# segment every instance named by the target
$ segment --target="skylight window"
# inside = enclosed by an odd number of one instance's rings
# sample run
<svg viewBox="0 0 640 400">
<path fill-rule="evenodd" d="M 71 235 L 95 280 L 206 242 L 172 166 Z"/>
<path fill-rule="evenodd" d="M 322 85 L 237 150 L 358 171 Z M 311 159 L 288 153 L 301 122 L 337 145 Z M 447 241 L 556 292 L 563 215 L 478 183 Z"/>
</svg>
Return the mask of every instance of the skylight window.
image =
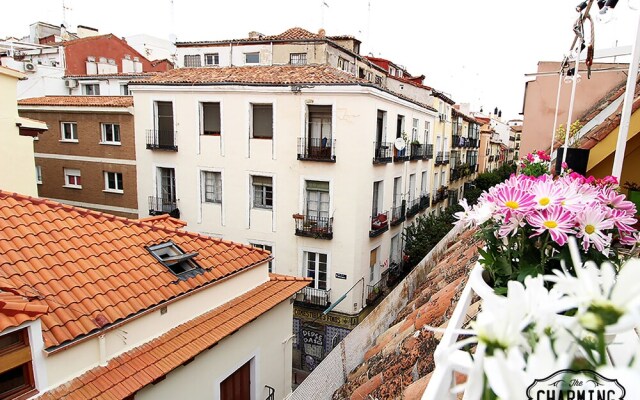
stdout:
<svg viewBox="0 0 640 400">
<path fill-rule="evenodd" d="M 149 252 L 169 270 L 181 279 L 186 279 L 203 272 L 202 268 L 197 265 L 193 259 L 199 254 L 196 252 L 186 253 L 180 249 L 177 245 L 170 241 L 170 242 L 160 244 L 148 247 Z"/>
</svg>

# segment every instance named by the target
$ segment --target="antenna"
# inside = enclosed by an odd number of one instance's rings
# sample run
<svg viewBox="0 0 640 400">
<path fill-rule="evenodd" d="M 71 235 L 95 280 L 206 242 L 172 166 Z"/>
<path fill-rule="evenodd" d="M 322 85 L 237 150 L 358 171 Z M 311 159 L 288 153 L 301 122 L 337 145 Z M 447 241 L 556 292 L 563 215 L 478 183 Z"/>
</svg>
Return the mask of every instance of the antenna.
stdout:
<svg viewBox="0 0 640 400">
<path fill-rule="evenodd" d="M 171 30 L 169 37 L 170 41 L 175 44 L 175 43 L 177 39 L 175 27 L 175 15 L 174 0 L 169 0 L 170 6 L 170 16 L 171 20 L 170 24 Z"/>
<path fill-rule="evenodd" d="M 367 32 L 366 39 L 368 46 L 370 42 L 370 35 L 371 9 L 371 1 L 369 0 L 368 2 L 367 21 Z"/>
<path fill-rule="evenodd" d="M 325 21 L 324 19 L 325 13 L 325 7 L 328 8 L 330 7 L 326 1 L 327 0 L 320 0 L 321 2 L 320 9 L 321 7 L 321 26 L 320 28 L 326 29 L 324 25 Z"/>
<path fill-rule="evenodd" d="M 69 25 L 67 19 L 67 11 L 72 11 L 72 8 L 66 5 L 66 1 L 64 0 L 62 0 L 62 7 L 63 21 L 62 21 L 65 28 L 69 29 Z"/>
</svg>

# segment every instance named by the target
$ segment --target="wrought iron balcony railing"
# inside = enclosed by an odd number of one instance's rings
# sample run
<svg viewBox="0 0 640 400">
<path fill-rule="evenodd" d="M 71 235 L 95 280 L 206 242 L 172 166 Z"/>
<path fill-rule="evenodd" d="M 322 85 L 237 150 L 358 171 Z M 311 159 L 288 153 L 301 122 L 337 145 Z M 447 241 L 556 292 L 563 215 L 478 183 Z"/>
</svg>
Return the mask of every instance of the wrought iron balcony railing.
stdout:
<svg viewBox="0 0 640 400">
<path fill-rule="evenodd" d="M 411 218 L 415 216 L 419 211 L 420 202 L 420 198 L 416 198 L 414 199 L 409 201 L 407 207 L 406 216 L 407 218 Z"/>
<path fill-rule="evenodd" d="M 421 211 L 424 210 L 430 206 L 430 195 L 427 193 L 423 193 L 420 197 L 419 208 Z"/>
<path fill-rule="evenodd" d="M 435 165 L 439 165 L 443 164 L 444 156 L 444 152 L 440 151 L 438 151 L 436 156 L 435 159 Z"/>
<path fill-rule="evenodd" d="M 177 206 L 177 201 L 161 197 L 149 196 L 148 200 L 149 208 L 149 215 L 153 216 L 167 214 L 175 218 L 180 218 L 180 212 Z"/>
<path fill-rule="evenodd" d="M 367 285 L 367 296 L 366 301 L 367 305 L 373 305 L 376 301 L 382 297 L 384 288 L 385 288 L 387 279 L 387 274 L 385 274 L 380 280 L 372 285 Z"/>
<path fill-rule="evenodd" d="M 326 138 L 298 138 L 298 150 L 297 159 L 307 161 L 336 162 L 335 149 L 335 140 Z"/>
<path fill-rule="evenodd" d="M 424 158 L 424 153 L 425 149 L 423 144 L 417 143 L 413 143 L 411 144 L 410 145 L 410 160 L 418 160 Z"/>
<path fill-rule="evenodd" d="M 433 159 L 434 153 L 433 144 L 426 144 L 423 156 L 425 160 Z"/>
<path fill-rule="evenodd" d="M 321 307 L 324 308 L 328 307 L 331 303 L 331 289 L 326 290 L 310 287 L 306 287 L 296 293 L 295 301 L 298 302 Z"/>
<path fill-rule="evenodd" d="M 157 149 L 161 150 L 165 150 L 178 151 L 177 141 L 176 140 L 177 136 L 177 132 L 173 130 L 158 130 L 150 129 L 146 131 L 146 148 L 153 150 Z"/>
<path fill-rule="evenodd" d="M 410 157 L 409 152 L 410 154 L 410 149 L 408 146 L 403 149 L 399 150 L 394 147 L 394 162 L 401 162 L 408 161 Z"/>
<path fill-rule="evenodd" d="M 392 162 L 393 158 L 393 143 L 385 142 L 374 142 L 374 154 L 373 163 L 376 164 L 388 163 Z"/>
<path fill-rule="evenodd" d="M 312 238 L 332 240 L 333 236 L 333 231 L 332 229 L 333 217 L 321 217 L 298 214 L 294 214 L 293 217 L 296 223 L 296 227 L 295 234 L 298 236 L 312 237 Z"/>
<path fill-rule="evenodd" d="M 401 223 L 405 220 L 405 212 L 406 204 L 404 200 L 403 200 L 401 205 L 397 206 L 393 208 L 392 209 L 391 221 L 390 222 L 391 226 L 395 226 Z"/>
</svg>

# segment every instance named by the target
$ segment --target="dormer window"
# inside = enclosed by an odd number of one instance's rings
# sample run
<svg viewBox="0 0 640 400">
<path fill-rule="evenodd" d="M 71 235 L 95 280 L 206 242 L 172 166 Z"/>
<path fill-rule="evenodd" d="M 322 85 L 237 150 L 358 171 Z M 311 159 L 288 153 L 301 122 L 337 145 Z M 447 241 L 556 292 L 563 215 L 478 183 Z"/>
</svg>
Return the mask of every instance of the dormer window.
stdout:
<svg viewBox="0 0 640 400">
<path fill-rule="evenodd" d="M 168 242 L 148 247 L 149 252 L 159 261 L 173 273 L 181 279 L 187 279 L 200 273 L 204 272 L 195 262 L 193 258 L 197 256 L 198 252 L 186 253 L 180 249 L 177 245 L 172 242 Z"/>
</svg>

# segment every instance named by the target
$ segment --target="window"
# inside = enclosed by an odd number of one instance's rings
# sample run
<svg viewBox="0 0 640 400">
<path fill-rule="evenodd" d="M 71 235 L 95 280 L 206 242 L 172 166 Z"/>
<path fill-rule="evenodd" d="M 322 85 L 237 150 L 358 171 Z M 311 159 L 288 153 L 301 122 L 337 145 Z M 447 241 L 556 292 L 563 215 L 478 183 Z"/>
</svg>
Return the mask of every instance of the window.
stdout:
<svg viewBox="0 0 640 400">
<path fill-rule="evenodd" d="M 196 272 L 200 273 L 204 271 L 194 262 L 193 258 L 197 256 L 198 252 L 186 253 L 180 249 L 177 245 L 172 242 L 164 243 L 148 247 L 148 251 L 167 268 L 181 279 L 185 279 L 191 276 L 191 273 L 187 276 L 181 275 L 190 272 Z"/>
<path fill-rule="evenodd" d="M 156 171 L 156 197 L 153 199 L 154 203 L 150 205 L 150 210 L 153 210 L 154 212 L 169 213 L 173 212 L 177 207 L 177 192 L 175 174 L 175 168 L 170 168 L 158 167 Z M 150 214 L 154 216 L 158 214 Z"/>
<path fill-rule="evenodd" d="M 441 174 L 441 184 L 442 186 L 446 186 L 446 171 L 442 171 Z"/>
<path fill-rule="evenodd" d="M 42 170 L 41 166 L 37 165 L 36 166 L 36 180 L 37 184 L 42 184 Z"/>
<path fill-rule="evenodd" d="M 306 65 L 307 63 L 307 54 L 305 53 L 291 53 L 290 56 L 290 64 L 293 65 Z"/>
<path fill-rule="evenodd" d="M 3 372 L 0 373 L 0 398 L 5 399 L 9 399 L 17 397 L 34 389 L 35 388 L 32 367 L 31 352 L 29 344 L 27 327 L 19 330 L 4 334 L 0 338 L 0 364 Z"/>
<path fill-rule="evenodd" d="M 94 96 L 100 95 L 100 88 L 99 84 L 87 84 L 83 85 L 84 90 L 83 91 L 85 95 L 89 95 Z"/>
<path fill-rule="evenodd" d="M 313 280 L 309 287 L 317 289 L 326 290 L 328 289 L 327 274 L 327 254 L 312 252 L 304 252 L 304 262 L 305 270 L 304 272 L 305 276 Z"/>
<path fill-rule="evenodd" d="M 252 104 L 252 134 L 253 138 L 258 138 L 273 139 L 273 108 L 272 104 Z"/>
<path fill-rule="evenodd" d="M 251 176 L 253 191 L 253 208 L 266 208 L 271 209 L 273 205 L 273 192 L 272 177 L 258 176 Z"/>
<path fill-rule="evenodd" d="M 209 203 L 221 203 L 222 185 L 220 172 L 202 171 L 202 202 Z"/>
<path fill-rule="evenodd" d="M 383 192 L 382 188 L 383 184 L 383 181 L 377 181 L 373 183 L 373 191 L 372 212 L 371 216 L 377 216 L 382 210 L 382 205 L 383 197 L 382 199 Z"/>
<path fill-rule="evenodd" d="M 429 121 L 425 121 L 424 128 L 424 143 L 431 143 L 430 140 L 430 123 Z"/>
<path fill-rule="evenodd" d="M 259 64 L 260 62 L 260 53 L 258 52 L 252 52 L 250 53 L 245 53 L 245 64 Z"/>
<path fill-rule="evenodd" d="M 204 102 L 206 103 L 201 103 L 202 121 L 202 135 L 221 135 L 221 122 L 220 107 L 220 103 Z"/>
<path fill-rule="evenodd" d="M 330 204 L 329 189 L 329 182 L 323 181 L 306 181 L 306 214 L 310 220 L 317 220 L 319 224 L 328 223 L 329 217 L 329 208 Z"/>
<path fill-rule="evenodd" d="M 395 179 L 394 177 L 393 199 L 393 207 L 395 208 L 400 206 L 402 202 L 402 177 L 396 177 Z"/>
<path fill-rule="evenodd" d="M 82 188 L 81 181 L 81 174 L 80 170 L 74 169 L 66 169 L 65 167 L 64 171 L 65 179 L 65 187 L 76 188 Z"/>
<path fill-rule="evenodd" d="M 414 174 L 410 174 L 409 179 L 409 189 L 408 200 L 409 202 L 413 201 L 415 197 L 416 179 L 416 175 Z"/>
<path fill-rule="evenodd" d="M 390 255 L 390 264 L 394 264 L 399 265 L 401 260 L 400 247 L 400 234 L 398 233 L 391 238 Z"/>
<path fill-rule="evenodd" d="M 421 191 L 423 195 L 425 195 L 429 193 L 428 182 L 428 176 L 427 171 L 423 171 L 421 177 Z"/>
<path fill-rule="evenodd" d="M 272 245 L 269 245 L 257 243 L 250 243 L 252 246 L 269 252 L 271 253 L 273 258 L 274 253 Z M 273 260 L 269 260 L 268 270 L 270 273 L 273 272 Z"/>
<path fill-rule="evenodd" d="M 350 72 L 351 68 L 350 67 L 350 63 L 349 61 L 344 59 L 341 56 L 340 58 L 339 56 L 337 66 L 338 64 L 338 69 L 340 69 L 347 72 Z"/>
<path fill-rule="evenodd" d="M 129 95 L 129 89 L 127 84 L 121 84 L 120 87 L 120 95 Z"/>
<path fill-rule="evenodd" d="M 204 62 L 206 66 L 220 65 L 219 64 L 219 54 L 217 53 L 213 53 L 211 54 L 205 54 L 204 57 Z"/>
<path fill-rule="evenodd" d="M 77 123 L 73 122 L 61 122 L 61 141 L 70 141 L 77 142 L 78 140 L 77 127 Z"/>
<path fill-rule="evenodd" d="M 417 141 L 418 141 L 418 134 L 419 120 L 417 119 L 413 119 L 412 134 L 412 139 L 411 137 L 412 142 Z"/>
<path fill-rule="evenodd" d="M 107 123 L 102 123 L 101 126 L 102 130 L 102 134 L 101 143 L 104 144 L 121 144 L 120 135 L 120 129 L 119 124 Z"/>
<path fill-rule="evenodd" d="M 184 58 L 184 67 L 200 67 L 201 65 L 201 59 L 200 55 L 185 55 Z"/>
<path fill-rule="evenodd" d="M 382 76 L 376 75 L 375 78 L 375 84 L 378 85 L 382 85 L 383 81 L 383 80 Z"/>
<path fill-rule="evenodd" d="M 154 103 L 155 121 L 155 131 L 152 136 L 147 138 L 147 148 L 156 148 L 177 150 L 176 136 L 174 129 L 173 103 L 169 101 L 157 101 Z"/>
<path fill-rule="evenodd" d="M 371 285 L 373 285 L 379 280 L 378 277 L 378 271 L 377 271 L 379 263 L 378 259 L 379 247 L 374 248 L 376 249 L 371 250 L 370 255 L 370 260 L 369 281 Z"/>
<path fill-rule="evenodd" d="M 110 192 L 123 193 L 123 174 L 116 172 L 104 172 L 105 186 L 105 191 Z"/>
</svg>

